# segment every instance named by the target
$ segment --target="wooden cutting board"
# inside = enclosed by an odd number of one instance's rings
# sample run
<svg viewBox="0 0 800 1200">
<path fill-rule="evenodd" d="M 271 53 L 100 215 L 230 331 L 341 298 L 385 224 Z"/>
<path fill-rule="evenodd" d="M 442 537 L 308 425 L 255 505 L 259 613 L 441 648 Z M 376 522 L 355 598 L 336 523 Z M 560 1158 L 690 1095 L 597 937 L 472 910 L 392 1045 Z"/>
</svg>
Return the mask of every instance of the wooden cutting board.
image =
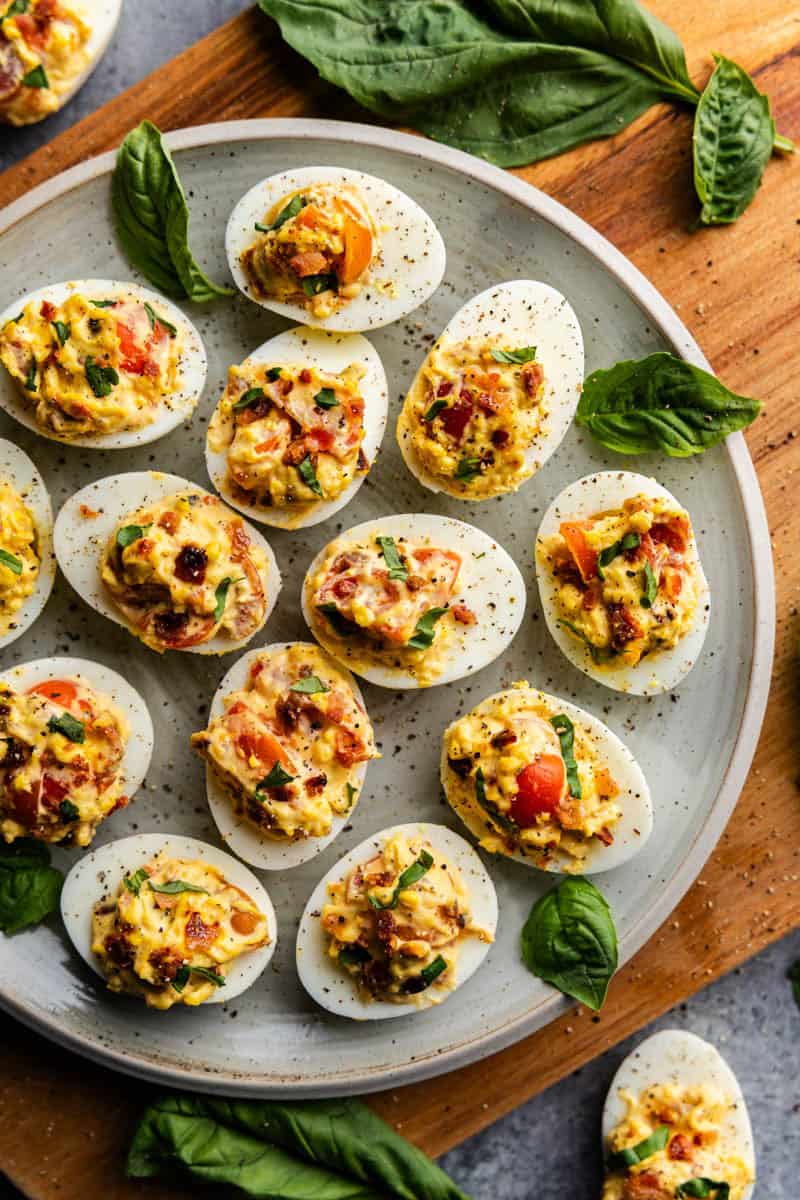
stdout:
<svg viewBox="0 0 800 1200">
<path fill-rule="evenodd" d="M 797 399 L 797 322 L 800 317 L 800 160 L 772 160 L 763 189 L 736 226 L 692 233 L 691 116 L 659 106 L 619 136 L 517 172 L 588 220 L 630 257 L 676 307 L 729 387 L 767 402 L 748 438 L 768 507 L 778 586 L 777 656 L 770 705 L 753 769 L 729 827 L 698 881 L 669 920 L 615 980 L 601 1016 L 576 1010 L 511 1049 L 450 1075 L 374 1097 L 369 1102 L 401 1131 L 430 1153 L 438 1154 L 504 1114 L 794 927 L 800 911 L 800 831 L 797 662 L 800 520 L 793 473 L 800 468 L 800 410 Z M 130 127 L 147 116 L 165 130 L 205 122 L 245 117 L 308 116 L 371 119 L 282 45 L 276 26 L 253 10 L 230 22 L 0 177 L 0 206 L 68 166 L 117 145 Z M 125 1182 L 119 1166 L 135 1117 L 154 1090 L 69 1055 L 4 1019 L 0 1100 L 0 1167 L 34 1200 L 77 1200 L 100 1193 L 108 1200 L 155 1194 L 167 1200 L 190 1192 Z M 704 82 L 712 49 L 741 61 L 771 98 L 780 129 L 800 137 L 800 22 L 785 0 L 726 0 L 649 0 L 685 41 L 692 77 Z"/>
</svg>

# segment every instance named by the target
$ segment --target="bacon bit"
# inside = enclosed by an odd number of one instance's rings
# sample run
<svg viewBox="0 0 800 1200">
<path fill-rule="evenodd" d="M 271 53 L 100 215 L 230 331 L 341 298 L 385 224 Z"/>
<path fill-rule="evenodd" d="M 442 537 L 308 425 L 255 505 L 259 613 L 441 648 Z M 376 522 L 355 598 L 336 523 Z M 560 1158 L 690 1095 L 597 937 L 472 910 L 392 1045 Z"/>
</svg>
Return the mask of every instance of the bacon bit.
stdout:
<svg viewBox="0 0 800 1200">
<path fill-rule="evenodd" d="M 114 964 L 121 967 L 131 965 L 134 960 L 134 950 L 124 933 L 114 932 L 106 936 L 104 943 L 105 952 Z"/>
<path fill-rule="evenodd" d="M 357 462 L 357 469 L 361 472 L 367 472 L 369 469 L 369 462 L 363 450 L 363 448 L 359 447 Z"/>
<path fill-rule="evenodd" d="M 395 922 L 393 914 L 388 910 L 384 909 L 376 912 L 375 916 L 376 934 L 378 941 L 382 943 L 389 951 L 393 941 L 395 929 Z"/>
<path fill-rule="evenodd" d="M 595 835 L 604 845 L 609 846 L 613 844 L 614 838 L 612 833 L 605 826 L 601 830 L 597 831 Z"/>
<path fill-rule="evenodd" d="M 499 429 L 492 432 L 491 439 L 492 445 L 499 449 L 503 447 L 510 441 L 510 433 L 505 430 Z"/>
<path fill-rule="evenodd" d="M 682 1161 L 691 1161 L 693 1154 L 692 1143 L 688 1137 L 682 1134 L 677 1134 L 670 1140 L 668 1148 L 668 1156 L 671 1160 Z"/>
<path fill-rule="evenodd" d="M 510 745 L 515 743 L 518 739 L 517 735 L 511 730 L 502 730 L 492 737 L 491 744 L 495 748 L 502 749 Z"/>
<path fill-rule="evenodd" d="M 308 449 L 304 439 L 290 443 L 283 455 L 282 459 L 283 463 L 287 465 L 296 466 L 308 456 Z"/>
<path fill-rule="evenodd" d="M 173 535 L 176 531 L 180 522 L 180 518 L 179 514 L 172 510 L 168 510 L 162 514 L 158 522 L 159 527 L 165 529 L 168 534 Z"/>
<path fill-rule="evenodd" d="M 501 405 L 499 401 L 488 393 L 485 392 L 478 394 L 477 401 L 478 406 L 484 411 L 490 414 L 496 414 L 500 409 Z"/>
<path fill-rule="evenodd" d="M 100 515 L 100 510 L 91 509 L 88 505 L 82 504 L 79 507 L 79 511 L 82 518 L 87 519 L 94 519 Z"/>
<path fill-rule="evenodd" d="M 50 322 L 56 313 L 56 307 L 50 302 L 45 300 L 41 303 L 40 310 L 40 314 L 42 318 Z"/>
<path fill-rule="evenodd" d="M 150 955 L 148 960 L 153 967 L 159 980 L 162 984 L 171 983 L 174 979 L 184 961 L 169 948 L 165 947 L 154 950 Z"/>
<path fill-rule="evenodd" d="M 342 765 L 348 767 L 357 762 L 364 761 L 369 757 L 365 750 L 365 746 L 355 733 L 347 729 L 339 729 L 336 734 L 335 753 L 338 760 Z"/>
<path fill-rule="evenodd" d="M 666 590 L 669 598 L 674 600 L 678 598 L 682 591 L 683 583 L 683 576 L 681 572 L 670 568 L 665 573 Z"/>
<path fill-rule="evenodd" d="M 346 577 L 336 581 L 332 586 L 332 591 L 335 596 L 340 599 L 346 598 L 354 594 L 358 589 L 358 581 L 351 577 Z"/>
<path fill-rule="evenodd" d="M 220 927 L 217 923 L 209 925 L 205 923 L 197 912 L 192 912 L 186 924 L 184 934 L 185 944 L 189 950 L 209 945 L 216 939 L 220 931 Z"/>
<path fill-rule="evenodd" d="M 437 398 L 443 398 L 449 395 L 453 391 L 454 383 L 446 380 L 439 383 L 435 394 Z"/>
<path fill-rule="evenodd" d="M 323 791 L 327 784 L 327 775 L 323 772 L 310 778 L 305 781 L 305 789 L 308 795 L 313 795 L 318 794 Z"/>
<path fill-rule="evenodd" d="M 309 276 L 327 273 L 329 268 L 329 262 L 321 252 L 313 250 L 299 253 L 293 256 L 289 261 L 289 266 L 294 273 L 301 278 Z"/>
<path fill-rule="evenodd" d="M 112 810 L 110 811 L 115 812 L 127 807 L 130 802 L 130 798 L 128 796 L 122 795 L 117 800 Z M 102 791 L 107 790 L 107 787 L 111 785 L 112 780 L 110 778 L 108 782 L 103 788 L 98 790 Z"/>
<path fill-rule="evenodd" d="M 612 633 L 612 643 L 615 649 L 621 649 L 629 643 L 642 636 L 642 630 L 632 613 L 629 607 L 621 603 L 612 603 L 607 606 Z"/>
<path fill-rule="evenodd" d="M 623 1200 L 671 1200 L 671 1194 L 662 1184 L 658 1175 L 649 1171 L 628 1177 L 623 1183 Z"/>
<path fill-rule="evenodd" d="M 687 518 L 682 516 L 676 516 L 668 523 L 656 523 L 651 527 L 650 535 L 654 541 L 664 543 L 672 550 L 681 554 L 685 553 L 688 545 L 689 533 L 689 523 Z"/>
<path fill-rule="evenodd" d="M 312 378 L 311 371 L 305 368 L 301 370 L 298 378 L 301 383 L 306 384 L 310 383 Z"/>
<path fill-rule="evenodd" d="M 456 604 L 451 609 L 452 615 L 456 621 L 466 626 L 471 626 L 477 624 L 477 618 L 473 612 L 464 604 Z"/>
<path fill-rule="evenodd" d="M 454 439 L 456 443 L 460 443 L 473 414 L 473 405 L 469 393 L 463 388 L 459 399 L 456 403 L 445 409 L 441 415 L 443 426 L 447 434 Z"/>
<path fill-rule="evenodd" d="M 471 772 L 472 764 L 472 759 L 468 756 L 457 758 L 448 757 L 448 764 L 450 768 L 455 774 L 461 778 L 467 778 Z"/>
<path fill-rule="evenodd" d="M 235 932 L 242 936 L 247 936 L 255 931 L 259 923 L 259 919 L 257 915 L 249 911 L 234 909 L 231 919 L 231 925 Z"/>
<path fill-rule="evenodd" d="M 148 538 L 141 538 L 134 544 L 135 546 L 134 554 L 139 557 L 145 557 L 154 549 L 154 542 Z"/>
<path fill-rule="evenodd" d="M 540 364 L 536 362 L 531 362 L 524 365 L 521 371 L 521 376 L 523 388 L 527 396 L 535 396 L 541 386 L 544 377 L 542 368 Z"/>
</svg>

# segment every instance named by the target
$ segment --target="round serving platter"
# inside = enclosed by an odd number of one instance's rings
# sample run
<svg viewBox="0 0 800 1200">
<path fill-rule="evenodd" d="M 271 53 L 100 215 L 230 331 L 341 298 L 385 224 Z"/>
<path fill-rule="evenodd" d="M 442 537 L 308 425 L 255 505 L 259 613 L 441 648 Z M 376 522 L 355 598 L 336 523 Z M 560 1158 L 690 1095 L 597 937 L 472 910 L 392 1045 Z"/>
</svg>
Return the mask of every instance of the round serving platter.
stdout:
<svg viewBox="0 0 800 1200">
<path fill-rule="evenodd" d="M 507 173 L 447 147 L 379 128 L 325 121 L 257 120 L 198 126 L 167 138 L 191 202 L 191 247 L 212 278 L 225 278 L 224 230 L 232 205 L 251 185 L 275 172 L 304 165 L 364 166 L 408 193 L 433 216 L 449 252 L 445 280 L 431 299 L 407 318 L 368 335 L 383 359 L 390 385 L 390 418 L 382 452 L 366 483 L 347 508 L 317 527 L 293 532 L 267 530 L 285 585 L 269 624 L 249 646 L 309 637 L 298 605 L 303 572 L 320 547 L 343 528 L 393 512 L 433 511 L 472 522 L 495 538 L 513 555 L 529 589 L 524 625 L 502 658 L 465 681 L 425 691 L 394 692 L 363 685 L 383 759 L 372 764 L 351 825 L 316 858 L 287 872 L 259 872 L 276 906 L 279 942 L 270 968 L 258 984 L 229 1004 L 161 1014 L 110 994 L 73 951 L 57 918 L 0 943 L 0 1006 L 47 1036 L 119 1070 L 182 1087 L 239 1095 L 319 1096 L 370 1091 L 425 1078 L 487 1055 L 534 1031 L 562 1012 L 569 1002 L 524 970 L 518 951 L 520 929 L 533 901 L 554 883 L 553 876 L 484 855 L 500 898 L 498 936 L 483 967 L 442 1006 L 390 1022 L 350 1022 L 319 1010 L 299 985 L 293 960 L 297 922 L 314 885 L 345 852 L 379 829 L 419 818 L 463 830 L 439 794 L 440 731 L 484 697 L 522 677 L 595 713 L 625 739 L 649 778 L 655 809 L 655 834 L 636 859 L 596 879 L 613 908 L 623 960 L 629 958 L 664 920 L 701 870 L 733 809 L 751 761 L 765 707 L 771 667 L 775 603 L 768 530 L 756 476 L 741 434 L 696 460 L 611 456 L 574 426 L 552 460 L 515 495 L 475 506 L 423 491 L 403 465 L 392 434 L 400 402 L 433 338 L 464 301 L 493 282 L 518 277 L 540 279 L 563 291 L 578 314 L 585 337 L 586 371 L 667 348 L 706 368 L 701 351 L 665 300 L 619 252 L 566 208 Z M 534 577 L 533 542 L 542 513 L 564 485 L 594 470 L 624 467 L 657 476 L 691 511 L 712 594 L 712 622 L 700 661 L 676 691 L 655 698 L 624 697 L 582 676 L 555 647 L 542 619 Z M 94 659 L 120 671 L 146 699 L 157 732 L 149 779 L 132 804 L 102 825 L 96 845 L 137 832 L 183 833 L 219 844 L 206 800 L 203 765 L 188 749 L 188 734 L 203 727 L 211 697 L 235 656 L 157 655 L 87 607 L 60 577 L 44 615 L 0 657 L 1 666 L 64 652 Z M 114 239 L 110 207 L 111 154 L 102 155 L 51 180 L 0 213 L 0 299 L 5 302 L 48 281 L 93 277 L 134 278 Z M 209 380 L 193 421 L 158 442 L 120 454 L 65 447 L 36 436 L 2 415 L 0 433 L 26 449 L 43 474 L 56 509 L 79 486 L 121 470 L 164 469 L 209 486 L 202 452 L 207 424 L 229 367 L 288 323 L 239 296 L 202 308 L 186 305 L 209 350 Z M 68 868 L 80 851 L 57 850 L 53 861 Z"/>
</svg>

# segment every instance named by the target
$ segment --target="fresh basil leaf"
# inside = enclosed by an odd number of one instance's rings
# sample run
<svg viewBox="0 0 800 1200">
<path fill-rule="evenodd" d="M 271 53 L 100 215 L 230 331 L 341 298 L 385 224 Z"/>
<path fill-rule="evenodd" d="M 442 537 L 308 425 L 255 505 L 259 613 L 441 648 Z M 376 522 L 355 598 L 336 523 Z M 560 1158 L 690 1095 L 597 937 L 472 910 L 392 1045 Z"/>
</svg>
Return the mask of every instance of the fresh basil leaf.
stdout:
<svg viewBox="0 0 800 1200">
<path fill-rule="evenodd" d="M 218 987 L 223 987 L 227 984 L 224 977 L 210 968 L 203 966 L 190 965 L 190 969 L 191 973 L 199 975 L 203 978 L 211 982 Z"/>
<path fill-rule="evenodd" d="M 288 221 L 297 216 L 302 209 L 309 203 L 308 199 L 302 196 L 295 196 L 279 213 L 275 220 L 270 225 L 265 225 L 258 223 L 255 224 L 255 229 L 260 232 L 266 233 L 279 229 Z"/>
<path fill-rule="evenodd" d="M 66 342 L 69 338 L 71 333 L 71 328 L 70 324 L 59 321 L 52 322 L 52 326 L 57 336 L 60 346 L 64 346 Z"/>
<path fill-rule="evenodd" d="M 607 1158 L 606 1165 L 609 1170 L 624 1169 L 637 1165 L 665 1148 L 669 1140 L 670 1132 L 670 1127 L 665 1124 L 657 1127 L 652 1134 L 632 1147 L 610 1153 Z"/>
<path fill-rule="evenodd" d="M 306 296 L 313 297 L 329 290 L 338 291 L 338 279 L 336 275 L 332 273 L 305 276 L 302 280 L 302 288 Z"/>
<path fill-rule="evenodd" d="M 177 336 L 178 329 L 163 317 L 156 314 L 149 302 L 144 302 L 144 307 L 150 323 L 151 329 L 155 332 L 156 325 L 160 325 L 173 338 Z"/>
<path fill-rule="evenodd" d="M 601 664 L 609 662 L 616 656 L 614 651 L 610 648 L 598 647 L 594 645 L 585 633 L 572 623 L 564 619 L 559 619 L 557 623 L 561 626 L 567 629 L 576 637 L 583 642 L 589 652 L 592 659 L 596 664 Z"/>
<path fill-rule="evenodd" d="M 448 400 L 441 398 L 437 398 L 432 403 L 424 415 L 423 420 L 427 423 L 432 422 L 441 411 L 448 406 Z"/>
<path fill-rule="evenodd" d="M 400 556 L 394 538 L 387 536 L 377 536 L 376 541 L 380 548 L 388 569 L 388 576 L 390 580 L 407 581 L 409 573 Z"/>
<path fill-rule="evenodd" d="M 394 909 L 398 906 L 401 891 L 410 887 L 421 879 L 433 866 L 434 861 L 429 852 L 423 849 L 416 860 L 400 874 L 398 881 L 390 901 L 383 903 L 369 893 L 367 898 L 372 907 L 379 910 Z"/>
<path fill-rule="evenodd" d="M 331 689 L 316 676 L 312 675 L 302 677 L 290 687 L 291 691 L 303 694 L 311 695 L 329 692 Z"/>
<path fill-rule="evenodd" d="M 117 301 L 112 299 L 108 299 L 106 300 L 91 300 L 90 303 L 95 307 L 103 309 L 116 307 Z"/>
<path fill-rule="evenodd" d="M 81 744 L 85 742 L 85 728 L 84 724 L 66 711 L 56 716 L 51 716 L 48 721 L 47 727 L 51 732 L 58 733 L 74 743 Z"/>
<path fill-rule="evenodd" d="M 0 930 L 6 934 L 13 934 L 27 927 L 35 925 L 57 909 L 63 880 L 62 873 L 50 865 L 50 852 L 46 845 L 33 839 L 21 838 L 9 844 L 0 841 Z"/>
<path fill-rule="evenodd" d="M 86 378 L 93 393 L 98 398 L 107 397 L 119 382 L 119 376 L 116 370 L 110 366 L 98 365 L 93 356 L 89 355 L 85 358 L 84 369 Z"/>
<path fill-rule="evenodd" d="M 522 929 L 521 944 L 523 961 L 532 973 L 595 1011 L 602 1007 L 610 980 L 616 970 L 618 961 L 617 936 L 610 909 L 601 892 L 586 878 L 566 878 L 536 902 Z"/>
<path fill-rule="evenodd" d="M 475 773 L 475 799 L 480 808 L 502 829 L 516 837 L 519 835 L 519 825 L 499 809 L 489 798 L 486 794 L 486 779 L 483 773 L 483 767 L 479 767 Z"/>
<path fill-rule="evenodd" d="M 444 1172 L 358 1100 L 348 1098 L 308 1101 L 231 1101 L 169 1093 L 149 1106 L 137 1127 L 125 1166 L 130 1177 L 150 1177 L 179 1169 L 217 1190 L 233 1185 L 253 1197 L 278 1200 L 468 1200 Z"/>
<path fill-rule="evenodd" d="M 351 945 L 343 946 L 339 951 L 336 960 L 346 966 L 360 966 L 370 961 L 371 955 L 367 949 L 355 943 Z"/>
<path fill-rule="evenodd" d="M 791 983 L 794 1000 L 800 1010 L 800 958 L 790 966 L 787 973 L 787 977 Z"/>
<path fill-rule="evenodd" d="M 640 603 L 642 607 L 651 608 L 657 597 L 658 591 L 658 580 L 649 560 L 645 559 L 643 571 L 644 573 L 644 591 L 640 598 Z"/>
<path fill-rule="evenodd" d="M 705 1177 L 695 1177 L 679 1185 L 675 1193 L 676 1198 L 682 1199 L 690 1197 L 703 1199 L 714 1196 L 714 1200 L 729 1200 L 730 1194 L 730 1185 L 723 1181 L 715 1181 Z"/>
<path fill-rule="evenodd" d="M 126 888 L 133 894 L 138 896 L 140 892 L 142 884 L 149 878 L 148 872 L 143 868 L 139 868 L 133 874 L 125 876 L 123 881 Z"/>
<path fill-rule="evenodd" d="M 461 458 L 454 473 L 454 478 L 458 479 L 465 482 L 469 482 L 480 474 L 481 466 L 481 459 L 477 457 L 466 456 Z"/>
<path fill-rule="evenodd" d="M 432 962 L 423 968 L 420 973 L 420 977 L 424 980 L 426 987 L 431 985 L 447 968 L 447 964 L 445 959 L 441 955 L 437 955 Z"/>
<path fill-rule="evenodd" d="M 317 406 L 325 409 L 329 409 L 339 406 L 339 402 L 336 398 L 334 389 L 329 387 L 323 387 L 314 397 L 314 401 Z"/>
<path fill-rule="evenodd" d="M 494 346 L 491 351 L 492 357 L 498 362 L 512 364 L 524 364 L 535 359 L 536 355 L 536 347 L 526 347 L 508 351 Z"/>
<path fill-rule="evenodd" d="M 261 387 L 251 387 L 245 391 L 242 395 L 232 406 L 232 411 L 238 411 L 249 407 L 267 398 L 264 391 Z"/>
<path fill-rule="evenodd" d="M 598 577 L 604 579 L 603 569 L 611 563 L 619 554 L 639 547 L 641 539 L 637 533 L 630 532 L 598 553 Z"/>
<path fill-rule="evenodd" d="M 354 631 L 353 623 L 348 620 L 339 610 L 337 606 L 334 602 L 327 602 L 317 606 L 317 611 L 325 617 L 334 630 L 339 636 L 344 637 L 351 635 Z"/>
<path fill-rule="evenodd" d="M 271 382 L 275 382 L 282 377 L 282 368 L 277 366 L 268 369 L 266 373 L 267 379 Z"/>
<path fill-rule="evenodd" d="M 159 894 L 170 895 L 175 895 L 185 893 L 197 893 L 208 894 L 207 889 L 193 883 L 179 879 L 170 880 L 162 884 L 157 883 L 149 878 L 148 885 L 151 890 Z"/>
<path fill-rule="evenodd" d="M 142 525 L 132 524 L 120 528 L 117 533 L 116 538 L 116 543 L 119 548 L 124 549 L 136 541 L 142 538 L 151 527 L 151 524 Z"/>
<path fill-rule="evenodd" d="M 242 581 L 242 577 L 235 578 L 225 577 L 218 585 L 215 591 L 215 606 L 213 616 L 215 622 L 221 621 L 225 610 L 229 590 L 232 585 Z"/>
<path fill-rule="evenodd" d="M 297 470 L 303 481 L 306 485 L 313 493 L 321 498 L 325 497 L 321 486 L 318 480 L 314 464 L 310 454 L 308 454 L 297 466 Z"/>
<path fill-rule="evenodd" d="M 0 548 L 0 563 L 14 574 L 20 576 L 23 571 L 23 562 L 17 557 L 4 549 Z"/>
<path fill-rule="evenodd" d="M 276 761 L 266 776 L 257 785 L 256 791 L 282 787 L 292 782 L 295 778 L 283 768 L 280 762 Z"/>
<path fill-rule="evenodd" d="M 75 821 L 80 819 L 80 812 L 77 806 L 66 798 L 60 802 L 59 809 L 59 815 L 66 821 Z"/>
<path fill-rule="evenodd" d="M 183 964 L 177 971 L 172 981 L 172 986 L 177 993 L 182 993 L 190 977 L 190 969 L 187 964 Z"/>
<path fill-rule="evenodd" d="M 407 643 L 408 647 L 419 650 L 426 650 L 432 645 L 435 635 L 435 626 L 439 619 L 448 611 L 446 607 L 432 607 L 423 614 L 416 623 L 414 634 Z"/>
<path fill-rule="evenodd" d="M 43 64 L 39 64 L 22 77 L 21 84 L 30 88 L 37 89 L 48 89 L 50 86 L 47 74 Z"/>
<path fill-rule="evenodd" d="M 550 719 L 551 724 L 558 734 L 563 759 L 565 764 L 566 774 L 570 795 L 577 799 L 582 798 L 582 790 L 576 760 L 574 756 L 574 726 L 571 720 L 564 714 L 558 714 Z"/>
<path fill-rule="evenodd" d="M 123 249 L 132 264 L 161 291 L 170 296 L 202 303 L 233 294 L 230 288 L 214 284 L 202 271 L 191 254 L 188 242 L 189 211 L 184 191 L 173 160 L 157 127 L 148 121 L 144 121 L 126 136 L 119 150 L 112 178 L 112 203 L 117 234 Z"/>
<path fill-rule="evenodd" d="M 348 808 L 352 808 L 355 799 L 357 795 L 357 788 L 355 787 L 348 781 L 346 784 L 346 789 Z"/>
<path fill-rule="evenodd" d="M 28 391 L 37 391 L 37 361 L 34 355 L 32 356 L 23 386 Z"/>
<path fill-rule="evenodd" d="M 744 428 L 754 420 L 762 407 L 758 401 L 734 394 L 712 375 L 666 352 L 657 352 L 641 360 L 627 360 L 594 372 L 586 379 L 576 413 L 576 423 L 586 428 L 606 448 L 622 453 L 639 454 L 661 451 L 672 457 L 686 457 L 708 450 L 731 433 Z"/>
<path fill-rule="evenodd" d="M 29 8 L 29 0 L 13 0 L 3 15 L 3 20 L 13 16 L 23 14 L 27 12 Z"/>
</svg>

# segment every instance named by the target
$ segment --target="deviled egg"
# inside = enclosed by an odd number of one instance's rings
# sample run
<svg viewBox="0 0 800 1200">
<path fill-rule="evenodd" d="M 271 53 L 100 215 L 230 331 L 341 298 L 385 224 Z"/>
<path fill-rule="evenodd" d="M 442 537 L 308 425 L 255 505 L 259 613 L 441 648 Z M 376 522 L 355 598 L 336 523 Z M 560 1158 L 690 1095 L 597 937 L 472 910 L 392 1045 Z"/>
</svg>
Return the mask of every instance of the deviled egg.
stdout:
<svg viewBox="0 0 800 1200">
<path fill-rule="evenodd" d="M 507 552 L 485 533 L 461 521 L 437 515 L 414 513 L 381 518 L 357 525 L 323 547 L 308 569 L 302 589 L 303 614 L 314 636 L 331 655 L 355 673 L 380 686 L 403 689 L 453 682 L 485 667 L 506 649 L 521 624 L 525 606 L 525 589 L 521 574 Z"/>
<path fill-rule="evenodd" d="M 155 441 L 192 416 L 206 378 L 206 355 L 199 333 L 178 307 L 164 297 L 137 284 L 102 280 L 82 280 L 45 286 L 8 305 L 0 315 L 0 407 L 21 424 L 52 440 L 95 449 L 123 449 Z"/>
<path fill-rule="evenodd" d="M 241 859 L 266 870 L 293 867 L 315 856 L 333 840 L 349 820 L 362 791 L 369 759 L 379 757 L 364 701 L 352 675 L 315 644 L 295 642 L 263 647 L 241 656 L 223 679 L 212 701 L 208 728 L 191 736 L 192 746 L 207 760 L 207 791 L 210 809 L 222 837 Z"/>
<path fill-rule="evenodd" d="M 357 332 L 382 326 L 406 316 L 431 296 L 441 281 L 445 267 L 445 246 L 431 218 L 415 201 L 385 181 L 360 171 L 328 166 L 291 169 L 269 177 L 249 190 L 235 206 L 226 229 L 226 247 L 230 270 L 239 289 L 258 304 L 304 324 L 339 331 Z"/>
<path fill-rule="evenodd" d="M 585 477 L 563 490 L 545 513 L 536 541 L 536 569 L 543 611 L 552 636 L 569 660 L 583 672 L 616 690 L 642 695 L 665 691 L 677 685 L 697 661 L 706 635 L 710 611 L 710 596 L 688 512 L 673 495 L 653 479 L 635 473 L 608 471 Z"/>
<path fill-rule="evenodd" d="M 755 1157 L 752 1133 L 746 1104 L 736 1077 L 715 1047 L 693 1034 L 676 1029 L 658 1032 L 641 1043 L 622 1063 L 611 1084 L 603 1113 L 602 1129 L 607 1172 L 602 1200 L 688 1200 L 699 1197 L 711 1200 L 750 1200 L 755 1179 Z"/>
<path fill-rule="evenodd" d="M 68 657 L 46 658 L 13 667 L 0 676 L 0 834 L 8 843 L 25 836 L 52 843 L 69 839 L 73 845 L 86 846 L 91 842 L 101 821 L 127 804 L 146 776 L 153 748 L 153 726 L 144 700 L 118 673 L 96 662 Z"/>
<path fill-rule="evenodd" d="M 469 300 L 452 318 L 422 363 L 405 401 L 397 425 L 397 439 L 408 469 L 424 487 L 475 502 L 515 491 L 547 461 L 563 439 L 575 414 L 582 384 L 584 363 L 582 333 L 575 313 L 563 295 L 545 283 L 523 279 L 495 285 Z"/>
<path fill-rule="evenodd" d="M 266 524 L 289 529 L 315 525 L 339 511 L 357 493 L 377 455 L 387 420 L 388 392 L 384 370 L 377 352 L 361 334 L 337 334 L 303 327 L 284 331 L 261 346 L 239 366 L 231 367 L 224 393 L 210 421 L 206 447 L 207 468 L 214 487 L 236 509 Z"/>
<path fill-rule="evenodd" d="M 85 82 L 106 50 L 116 28 L 121 11 L 122 0 L 0 0 L 0 121 L 14 125 L 24 125 L 36 122 L 61 108 Z"/>
<path fill-rule="evenodd" d="M 459 836 L 440 824 L 410 823 L 389 828 L 371 836 L 343 857 L 321 880 L 308 901 L 299 925 L 296 953 L 300 981 L 316 1002 L 338 1015 L 355 1019 L 382 1019 L 405 1015 L 443 1002 L 480 967 L 494 938 L 497 921 L 497 901 L 494 885 L 474 850 Z"/>
<path fill-rule="evenodd" d="M 12 642 L 30 627 L 42 611 L 51 593 L 55 576 L 55 560 L 52 547 L 53 518 L 49 495 L 41 476 L 30 458 L 13 443 L 0 438 L 0 649 Z"/>
<path fill-rule="evenodd" d="M 60 568 L 77 593 L 98 612 L 126 628 L 158 653 L 170 649 L 217 655 L 241 648 L 262 628 L 274 606 L 282 582 L 272 550 L 261 535 L 213 495 L 182 478 L 157 472 L 135 472 L 105 478 L 86 486 L 65 502 L 54 525 L 54 545 Z"/>
<path fill-rule="evenodd" d="M 177 1004 L 225 1003 L 245 991 L 261 975 L 274 953 L 277 934 L 275 912 L 266 891 L 248 868 L 227 853 L 193 838 L 166 834 L 144 834 L 121 839 L 89 852 L 71 869 L 62 889 L 61 910 L 66 929 L 78 953 L 97 974 L 106 979 L 109 990 L 142 998 L 148 1006 L 163 1011 Z"/>
<path fill-rule="evenodd" d="M 521 683 L 489 697 L 445 730 L 441 761 L 441 780 L 448 803 L 486 850 L 544 870 L 589 874 L 616 868 L 640 850 L 651 834 L 653 819 L 650 791 L 641 769 L 623 742 L 597 718 L 568 702 Z"/>
</svg>

